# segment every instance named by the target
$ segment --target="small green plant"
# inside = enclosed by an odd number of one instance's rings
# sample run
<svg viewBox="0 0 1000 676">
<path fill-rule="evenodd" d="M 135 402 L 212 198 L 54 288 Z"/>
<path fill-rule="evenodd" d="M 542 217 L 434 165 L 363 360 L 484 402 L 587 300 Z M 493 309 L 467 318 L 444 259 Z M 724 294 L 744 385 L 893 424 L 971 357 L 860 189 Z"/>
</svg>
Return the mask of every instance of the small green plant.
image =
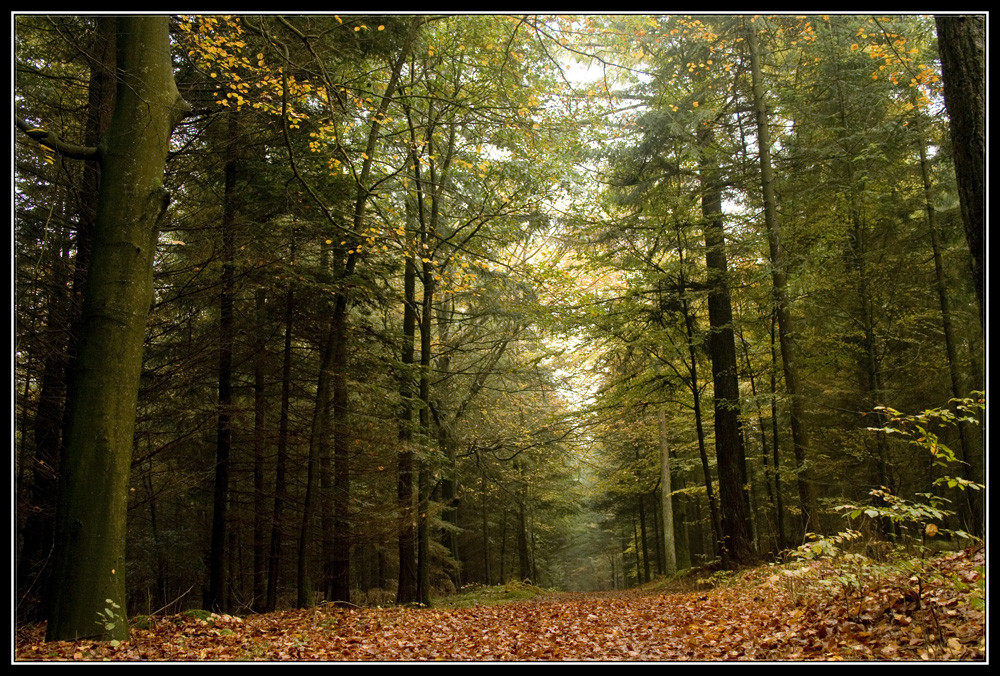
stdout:
<svg viewBox="0 0 1000 676">
<path fill-rule="evenodd" d="M 439 607 L 450 607 L 455 608 L 476 605 L 493 605 L 517 601 L 528 600 L 553 591 L 544 589 L 534 585 L 527 581 L 511 580 L 501 585 L 487 586 L 476 584 L 463 586 L 457 593 L 436 599 L 435 604 Z"/>
<path fill-rule="evenodd" d="M 699 587 L 709 588 L 724 587 L 731 585 L 737 579 L 738 573 L 734 571 L 722 569 L 713 572 L 707 577 L 700 577 L 695 581 Z"/>
<path fill-rule="evenodd" d="M 986 571 L 984 565 L 974 567 L 977 574 L 976 579 L 972 585 L 968 585 L 959 579 L 957 575 L 952 576 L 953 581 L 959 591 L 969 591 L 969 602 L 974 609 L 983 612 L 986 610 L 985 592 L 986 580 Z"/>
<path fill-rule="evenodd" d="M 824 558 L 835 558 L 843 552 L 846 543 L 859 539 L 863 535 L 860 531 L 849 529 L 830 536 L 823 536 L 813 533 L 807 533 L 805 537 L 810 541 L 800 546 L 791 553 L 792 557 L 798 560 L 814 560 Z"/>
<path fill-rule="evenodd" d="M 955 464 L 964 464 L 950 447 L 943 443 L 938 431 L 960 424 L 979 425 L 979 418 L 985 410 L 985 400 L 983 392 L 973 392 L 971 397 L 949 400 L 950 407 L 927 409 L 920 413 L 907 415 L 889 407 L 881 406 L 876 408 L 886 417 L 886 425 L 880 428 L 869 428 L 870 431 L 876 431 L 904 438 L 907 443 L 924 450 L 930 455 L 935 466 L 946 467 Z M 950 488 L 981 490 L 982 485 L 960 477 L 944 476 L 936 479 L 933 485 L 946 485 Z"/>
<path fill-rule="evenodd" d="M 947 468 L 963 464 L 952 449 L 942 442 L 939 431 L 958 424 L 978 425 L 980 416 L 985 410 L 984 393 L 974 391 L 971 397 L 950 400 L 949 407 L 928 409 L 920 413 L 907 415 L 888 407 L 877 407 L 885 417 L 886 425 L 870 430 L 900 437 L 928 454 L 936 467 Z M 972 535 L 960 530 L 945 530 L 938 524 L 955 512 L 945 509 L 946 498 L 930 493 L 920 493 L 914 496 L 924 501 L 911 501 L 892 494 L 886 487 L 871 491 L 873 504 L 862 507 L 845 505 L 841 509 L 848 510 L 850 518 L 856 519 L 862 516 L 888 521 L 905 529 L 916 526 L 921 541 L 939 533 L 972 540 Z M 941 476 L 932 481 L 933 486 L 945 486 L 952 489 L 977 491 L 983 489 L 983 485 L 958 476 Z"/>
<path fill-rule="evenodd" d="M 98 618 L 96 623 L 108 632 L 114 631 L 119 625 L 128 622 L 121 611 L 121 607 L 112 599 L 106 599 L 107 606 L 101 611 L 97 612 Z"/>
<path fill-rule="evenodd" d="M 190 609 L 183 612 L 181 616 L 192 618 L 201 621 L 209 622 L 213 621 L 213 612 L 201 609 Z"/>
</svg>

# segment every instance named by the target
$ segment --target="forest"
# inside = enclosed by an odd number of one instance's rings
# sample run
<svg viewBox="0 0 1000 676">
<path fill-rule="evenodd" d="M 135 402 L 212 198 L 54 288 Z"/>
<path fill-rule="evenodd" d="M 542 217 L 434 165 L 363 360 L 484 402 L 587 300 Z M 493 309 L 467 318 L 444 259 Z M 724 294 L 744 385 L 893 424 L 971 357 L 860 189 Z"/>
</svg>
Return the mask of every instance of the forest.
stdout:
<svg viewBox="0 0 1000 676">
<path fill-rule="evenodd" d="M 321 608 L 433 609 L 452 594 L 493 589 L 612 593 L 691 575 L 702 581 L 788 561 L 867 567 L 845 583 L 849 597 L 887 561 L 961 552 L 986 538 L 985 15 L 474 14 L 98 15 L 13 13 L 12 247 L 13 257 L 12 551 L 14 625 L 43 627 L 45 641 L 127 641 L 145 619 L 196 611 L 230 619 Z M 671 659 L 634 648 L 613 659 Z"/>
</svg>

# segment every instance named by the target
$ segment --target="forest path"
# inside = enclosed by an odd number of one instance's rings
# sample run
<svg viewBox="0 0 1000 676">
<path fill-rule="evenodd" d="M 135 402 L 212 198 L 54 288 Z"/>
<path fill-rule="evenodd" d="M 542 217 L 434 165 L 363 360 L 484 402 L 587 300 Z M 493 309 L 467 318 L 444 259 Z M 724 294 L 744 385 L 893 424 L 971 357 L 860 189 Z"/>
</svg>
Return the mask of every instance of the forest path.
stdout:
<svg viewBox="0 0 1000 676">
<path fill-rule="evenodd" d="M 132 629 L 132 641 L 115 646 L 90 642 L 42 643 L 38 628 L 18 632 L 17 660 L 88 659 L 163 661 L 209 660 L 322 661 L 526 661 L 919 660 L 983 660 L 985 655 L 984 614 L 970 604 L 983 559 L 981 550 L 969 550 L 938 559 L 917 585 L 909 575 L 886 576 L 859 593 L 845 593 L 828 564 L 813 564 L 796 569 L 760 567 L 713 589 L 683 593 L 606 592 L 549 594 L 530 601 L 452 609 L 322 607 L 246 617 L 215 616 L 206 620 L 177 616 L 158 618 L 150 629 Z"/>
</svg>

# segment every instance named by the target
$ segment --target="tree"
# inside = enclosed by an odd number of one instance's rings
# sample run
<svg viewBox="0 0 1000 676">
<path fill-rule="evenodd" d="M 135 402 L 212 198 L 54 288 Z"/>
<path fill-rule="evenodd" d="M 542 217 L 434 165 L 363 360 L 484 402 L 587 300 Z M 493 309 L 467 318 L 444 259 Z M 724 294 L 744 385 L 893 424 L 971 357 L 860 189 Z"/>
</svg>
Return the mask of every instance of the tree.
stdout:
<svg viewBox="0 0 1000 676">
<path fill-rule="evenodd" d="M 805 455 L 808 442 L 804 417 L 803 395 L 801 391 L 797 354 L 796 335 L 789 306 L 788 278 L 779 221 L 771 160 L 771 140 L 767 107 L 762 79 L 761 57 L 756 25 L 748 24 L 747 31 L 751 64 L 752 96 L 756 121 L 759 160 L 761 168 L 761 191 L 763 196 L 765 229 L 767 233 L 772 280 L 774 304 L 786 391 L 790 400 L 790 423 L 796 464 L 803 532 L 820 532 L 819 511 L 811 471 L 806 465 Z"/>
<path fill-rule="evenodd" d="M 173 80 L 167 17 L 119 17 L 116 24 L 116 43 L 119 77 L 114 114 L 101 145 L 85 152 L 26 129 L 43 143 L 70 156 L 100 157 L 101 178 L 78 353 L 69 397 L 70 415 L 60 467 L 59 500 L 54 558 L 54 595 L 47 632 L 49 641 L 81 638 L 124 639 L 128 637 L 125 603 L 125 513 L 137 395 L 147 315 L 152 295 L 153 257 L 160 225 L 170 199 L 161 183 L 172 130 L 187 110 Z"/>
<path fill-rule="evenodd" d="M 971 256 L 972 273 L 980 309 L 981 325 L 985 327 L 984 275 L 985 231 L 985 104 L 986 96 L 985 57 L 985 17 L 981 15 L 959 16 L 940 15 L 935 17 L 942 68 L 945 102 L 949 113 L 955 169 L 966 236 Z"/>
<path fill-rule="evenodd" d="M 669 576 L 677 573 L 677 561 L 674 531 L 674 520 L 669 445 L 665 412 L 661 409 L 658 413 L 658 433 L 660 445 L 660 468 L 661 472 L 660 487 L 662 494 L 662 529 L 665 554 L 665 573 Z"/>
<path fill-rule="evenodd" d="M 709 288 L 708 303 L 710 330 L 708 345 L 712 363 L 716 457 L 718 462 L 723 544 L 734 564 L 747 564 L 755 557 L 744 488 L 747 484 L 745 451 L 740 419 L 740 403 L 732 309 L 729 284 L 722 205 L 722 188 L 719 172 L 713 156 L 719 150 L 714 146 L 712 130 L 705 128 L 699 132 L 701 197 Z"/>
<path fill-rule="evenodd" d="M 41 617 L 43 600 L 48 596 L 47 582 L 51 568 L 46 565 L 53 541 L 59 459 L 66 421 L 65 399 L 67 375 L 75 357 L 80 317 L 80 303 L 86 278 L 92 228 L 98 196 L 99 162 L 93 157 L 75 165 L 83 169 L 77 179 L 70 178 L 66 196 L 52 195 L 40 199 L 62 203 L 66 219 L 76 222 L 66 226 L 75 230 L 75 237 L 68 231 L 65 238 L 47 233 L 42 236 L 43 241 L 51 241 L 50 252 L 57 253 L 57 260 L 71 260 L 71 269 L 63 269 L 58 262 L 49 267 L 56 276 L 44 308 L 37 308 L 31 313 L 46 322 L 43 365 L 38 376 L 38 394 L 32 429 L 34 444 L 32 462 L 22 455 L 18 484 L 26 488 L 26 504 L 19 503 L 19 513 L 25 514 L 22 545 L 17 558 L 18 614 L 25 617 Z M 89 74 L 83 100 L 87 113 L 82 132 L 84 146 L 96 146 L 107 128 L 114 105 L 115 77 L 114 20 L 109 17 L 98 19 L 90 29 L 73 24 L 56 27 L 55 34 L 62 35 L 72 32 L 91 42 L 86 50 L 74 49 L 83 59 Z M 42 88 L 51 81 L 48 74 L 37 69 L 29 51 L 18 62 L 18 86 L 33 119 L 59 119 L 61 114 L 47 105 L 51 97 L 30 85 L 35 80 Z M 27 144 L 40 151 L 48 168 L 68 177 L 74 177 L 74 167 L 58 162 L 49 147 L 36 144 L 29 138 Z M 30 187 L 20 180 L 15 193 L 27 197 Z M 45 183 L 61 185 L 63 181 L 56 176 L 45 176 Z M 68 63 L 74 63 L 73 56 L 56 53 Z M 24 175 L 42 178 L 33 168 Z M 26 276 L 18 269 L 17 277 L 23 280 Z M 59 104 L 66 104 L 64 97 L 58 97 Z M 24 42 L 35 42 L 25 35 Z M 64 90 L 68 83 L 64 81 L 60 85 Z M 46 210 L 53 213 L 53 203 Z"/>
</svg>

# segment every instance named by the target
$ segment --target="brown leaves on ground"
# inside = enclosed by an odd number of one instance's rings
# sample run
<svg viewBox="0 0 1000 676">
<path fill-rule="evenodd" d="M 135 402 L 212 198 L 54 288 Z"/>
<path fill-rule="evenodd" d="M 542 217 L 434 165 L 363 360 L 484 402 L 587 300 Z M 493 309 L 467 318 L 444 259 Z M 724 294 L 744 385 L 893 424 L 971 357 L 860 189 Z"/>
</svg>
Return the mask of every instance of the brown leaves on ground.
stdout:
<svg viewBox="0 0 1000 676">
<path fill-rule="evenodd" d="M 923 660 L 983 660 L 985 656 L 984 614 L 973 606 L 969 594 L 983 570 L 981 547 L 939 559 L 918 574 L 887 576 L 853 587 L 836 582 L 844 571 L 822 563 L 796 569 L 765 567 L 737 576 L 720 588 L 688 593 L 636 592 L 549 595 L 533 601 L 457 609 L 371 608 L 326 607 L 237 618 L 217 615 L 204 620 L 182 616 L 160 617 L 150 629 L 133 629 L 131 641 L 115 645 L 91 642 L 42 642 L 43 628 L 35 627 L 18 632 L 14 658 L 27 661 L 72 660 L 182 661 L 201 660 L 309 661 L 522 661 Z"/>
</svg>

